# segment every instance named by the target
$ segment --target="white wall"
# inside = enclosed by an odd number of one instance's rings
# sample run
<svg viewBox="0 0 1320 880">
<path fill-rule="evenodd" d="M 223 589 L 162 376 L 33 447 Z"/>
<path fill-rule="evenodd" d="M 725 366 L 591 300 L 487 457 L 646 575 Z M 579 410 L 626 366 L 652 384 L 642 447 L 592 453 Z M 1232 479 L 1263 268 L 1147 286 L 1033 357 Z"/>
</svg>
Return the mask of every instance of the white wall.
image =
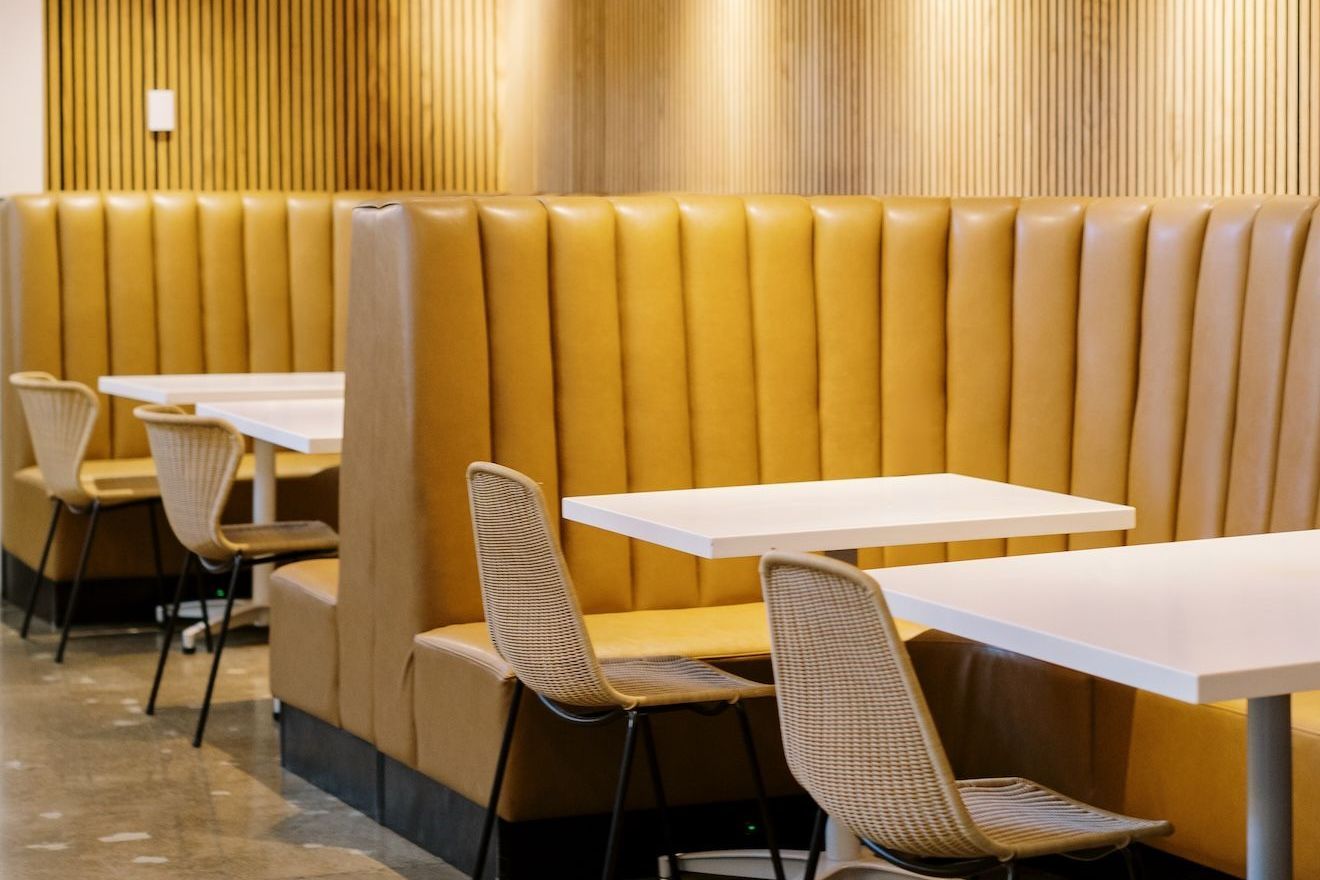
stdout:
<svg viewBox="0 0 1320 880">
<path fill-rule="evenodd" d="M 44 137 L 43 0 L 0 0 L 0 197 L 6 194 L 39 191 L 44 188 Z"/>
</svg>

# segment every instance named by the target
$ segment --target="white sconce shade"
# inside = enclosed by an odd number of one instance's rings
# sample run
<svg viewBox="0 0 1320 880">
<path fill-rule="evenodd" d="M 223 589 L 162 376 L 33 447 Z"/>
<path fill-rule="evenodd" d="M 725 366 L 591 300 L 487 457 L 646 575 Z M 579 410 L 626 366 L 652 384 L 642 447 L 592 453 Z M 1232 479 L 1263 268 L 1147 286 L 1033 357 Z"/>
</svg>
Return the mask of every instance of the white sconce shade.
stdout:
<svg viewBox="0 0 1320 880">
<path fill-rule="evenodd" d="M 147 127 L 150 132 L 171 132 L 175 130 L 175 94 L 173 90 L 163 89 L 153 89 L 147 91 L 146 113 Z"/>
</svg>

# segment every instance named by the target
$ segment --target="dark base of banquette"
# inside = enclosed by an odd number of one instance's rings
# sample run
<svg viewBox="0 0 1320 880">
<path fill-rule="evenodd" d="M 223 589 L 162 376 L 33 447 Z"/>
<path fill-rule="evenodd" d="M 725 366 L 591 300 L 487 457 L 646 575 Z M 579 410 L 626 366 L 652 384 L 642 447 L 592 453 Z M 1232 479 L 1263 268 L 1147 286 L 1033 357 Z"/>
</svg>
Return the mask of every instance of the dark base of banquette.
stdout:
<svg viewBox="0 0 1320 880">
<path fill-rule="evenodd" d="M 373 745 L 285 703 L 280 716 L 282 766 L 466 873 L 473 869 L 484 809 L 432 779 L 378 752 Z M 608 815 L 497 824 L 487 879 L 494 878 L 497 863 L 501 878 L 598 877 L 600 867 L 582 862 L 585 853 L 601 853 L 607 830 Z M 763 847 L 754 802 L 683 807 L 671 809 L 677 848 L 682 851 Z M 636 878 L 656 877 L 657 854 L 662 850 L 658 817 L 649 812 L 631 812 L 627 815 L 621 876 Z M 771 807 L 781 843 L 785 848 L 806 849 L 815 806 L 806 796 L 776 798 Z M 1093 863 L 1051 858 L 1033 863 L 1024 874 L 1025 880 L 1107 880 L 1117 875 L 1118 864 L 1108 859 Z M 1140 847 L 1146 877 L 1155 880 L 1233 880 L 1226 875 L 1146 847 Z"/>
<path fill-rule="evenodd" d="M 80 598 L 75 626 L 119 624 L 156 624 L 155 610 L 159 600 L 158 584 L 154 577 L 117 579 L 94 579 L 85 582 Z M 31 592 L 34 570 L 7 551 L 3 551 L 3 599 L 20 608 L 25 607 Z M 72 588 L 72 581 L 59 582 L 43 579 L 34 613 L 35 618 L 53 625 L 62 621 Z M 251 596 L 250 575 L 245 572 L 240 577 L 238 598 Z M 215 599 L 217 588 L 223 589 L 225 578 L 207 582 L 207 595 Z M 175 576 L 167 575 L 168 601 L 175 587 Z M 195 598 L 189 587 L 185 592 L 185 601 Z"/>
<path fill-rule="evenodd" d="M 484 809 L 440 783 L 376 751 L 373 745 L 284 703 L 281 712 L 281 758 L 283 767 L 368 815 L 410 841 L 468 873 L 474 866 Z M 498 821 L 486 877 L 493 878 L 498 863 L 501 878 L 598 877 L 601 866 L 583 863 L 590 853 L 602 858 L 609 819 L 608 815 L 516 822 Z M 755 801 L 670 808 L 676 844 L 681 851 L 763 847 Z M 662 849 L 658 816 L 645 810 L 627 813 L 620 867 L 622 877 L 656 877 L 657 855 Z M 805 795 L 772 800 L 773 817 L 784 847 L 806 848 L 815 807 Z"/>
</svg>

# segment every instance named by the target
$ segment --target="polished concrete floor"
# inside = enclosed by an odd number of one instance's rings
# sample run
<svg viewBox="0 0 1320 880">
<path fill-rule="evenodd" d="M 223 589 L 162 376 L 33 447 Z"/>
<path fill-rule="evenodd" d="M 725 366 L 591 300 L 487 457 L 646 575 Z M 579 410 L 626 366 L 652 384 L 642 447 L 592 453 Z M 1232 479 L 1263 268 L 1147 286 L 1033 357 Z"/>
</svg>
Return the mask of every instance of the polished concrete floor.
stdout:
<svg viewBox="0 0 1320 880">
<path fill-rule="evenodd" d="M 45 623 L 36 622 L 29 642 L 18 639 L 16 610 L 6 605 L 0 615 L 0 876 L 6 880 L 68 880 L 75 877 L 122 880 L 291 880 L 295 878 L 457 880 L 463 875 L 359 813 L 279 767 L 277 728 L 271 717 L 264 636 L 236 631 L 226 650 L 205 744 L 201 750 L 191 748 L 191 735 L 211 656 L 172 654 L 156 717 L 143 715 L 159 642 L 155 631 L 100 630 L 76 634 L 61 667 L 51 660 L 56 638 Z"/>
<path fill-rule="evenodd" d="M 72 877 L 141 880 L 383 880 L 461 880 L 462 874 L 354 810 L 279 767 L 277 727 L 271 716 L 264 632 L 236 630 L 226 651 L 204 748 L 192 749 L 191 737 L 211 655 L 172 653 L 155 718 L 143 714 L 159 645 L 156 630 L 96 629 L 77 631 L 62 667 L 52 663 L 56 635 L 38 621 L 28 642 L 17 637 L 18 611 L 7 605 L 0 609 L 0 880 L 67 880 Z M 1024 870 L 1024 880 L 1102 880 L 1123 875 L 1118 864 L 1081 865 L 1059 862 Z M 1147 880 L 1228 880 L 1151 852 L 1147 857 Z"/>
</svg>

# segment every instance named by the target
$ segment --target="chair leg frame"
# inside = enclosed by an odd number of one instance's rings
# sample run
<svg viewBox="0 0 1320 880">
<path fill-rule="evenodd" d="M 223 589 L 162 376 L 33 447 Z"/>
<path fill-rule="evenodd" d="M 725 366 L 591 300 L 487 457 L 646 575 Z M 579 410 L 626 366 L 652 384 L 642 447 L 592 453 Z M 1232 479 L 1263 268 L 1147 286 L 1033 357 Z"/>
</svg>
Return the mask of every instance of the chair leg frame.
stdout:
<svg viewBox="0 0 1320 880">
<path fill-rule="evenodd" d="M 751 770 L 759 808 L 776 880 L 785 880 L 785 874 L 780 852 L 775 836 L 762 772 L 756 749 L 751 725 L 743 702 L 739 701 L 734 704 L 734 710 L 738 720 L 744 746 Z"/>
<path fill-rule="evenodd" d="M 484 872 L 497 815 L 498 805 L 523 693 L 525 688 L 521 680 L 515 679 L 511 705 L 507 718 L 482 828 L 476 862 L 472 877 L 476 880 L 481 880 Z"/>
<path fill-rule="evenodd" d="M 82 547 L 68 604 L 65 613 L 59 642 L 54 659 L 57 664 L 62 664 L 84 578 L 85 573 L 101 512 L 100 500 L 93 500 L 90 509 L 90 519 Z"/>
<path fill-rule="evenodd" d="M 602 872 L 602 880 L 615 880 L 621 840 L 624 809 L 632 773 L 632 768 L 639 726 L 639 712 L 634 709 L 626 711 L 626 730 L 610 824 L 610 828 L 606 846 L 604 866 Z"/>
<path fill-rule="evenodd" d="M 205 586 L 205 573 L 200 565 L 194 571 L 193 579 L 196 599 L 199 604 L 200 619 L 203 625 L 203 632 L 206 651 L 211 654 L 214 650 L 213 639 L 210 627 L 210 619 Z"/>
<path fill-rule="evenodd" d="M 241 554 L 234 558 L 227 591 L 225 609 L 221 629 L 216 640 L 207 685 L 192 744 L 194 748 L 200 748 L 202 742 L 212 700 L 216 679 L 228 633 L 235 599 L 238 576 L 245 561 Z"/>
<path fill-rule="evenodd" d="M 699 714 L 714 715 L 731 705 L 727 704 L 712 712 L 707 707 L 665 706 L 650 710 L 643 708 L 620 710 L 613 709 L 587 714 L 579 714 L 538 695 L 539 699 L 556 715 L 572 723 L 587 726 L 601 725 L 621 716 L 626 719 L 626 728 L 602 871 L 603 880 L 615 880 L 621 844 L 624 813 L 638 739 L 646 753 L 653 789 L 661 819 L 666 858 L 676 878 L 678 874 L 678 860 L 672 837 L 672 830 L 656 744 L 650 717 L 654 713 L 692 708 Z M 473 874 L 474 880 L 482 880 L 487 865 L 490 846 L 498 816 L 498 807 L 525 685 L 515 677 L 513 696 L 502 739 L 483 822 Z M 732 704 L 737 715 L 754 780 L 761 817 L 764 825 L 777 880 L 784 880 L 785 876 L 780 852 L 774 834 L 761 769 L 745 707 L 740 702 Z M 815 837 L 818 844 L 823 843 L 824 821 L 821 817 Z M 809 862 L 813 870 L 803 877 L 812 877 L 815 862 Z M 813 858 L 818 861 L 819 851 Z"/>
<path fill-rule="evenodd" d="M 20 633 L 21 638 L 27 639 L 38 596 L 43 584 L 45 570 L 63 507 L 63 502 L 56 498 L 52 498 L 52 513 L 38 567 L 35 572 L 27 601 Z"/>
<path fill-rule="evenodd" d="M 188 552 L 180 572 L 172 604 L 167 618 L 160 652 L 152 686 L 145 710 L 146 715 L 154 715 L 155 705 L 176 627 L 178 623 L 183 593 L 191 568 L 196 560 L 194 554 Z"/>
<path fill-rule="evenodd" d="M 676 878 L 681 876 L 676 849 L 674 844 L 672 828 L 654 733 L 649 715 L 643 713 L 640 717 L 642 741 L 646 755 L 653 791 L 660 816 L 662 837 L 664 848 L 663 852 L 670 868 L 671 876 Z"/>
</svg>

